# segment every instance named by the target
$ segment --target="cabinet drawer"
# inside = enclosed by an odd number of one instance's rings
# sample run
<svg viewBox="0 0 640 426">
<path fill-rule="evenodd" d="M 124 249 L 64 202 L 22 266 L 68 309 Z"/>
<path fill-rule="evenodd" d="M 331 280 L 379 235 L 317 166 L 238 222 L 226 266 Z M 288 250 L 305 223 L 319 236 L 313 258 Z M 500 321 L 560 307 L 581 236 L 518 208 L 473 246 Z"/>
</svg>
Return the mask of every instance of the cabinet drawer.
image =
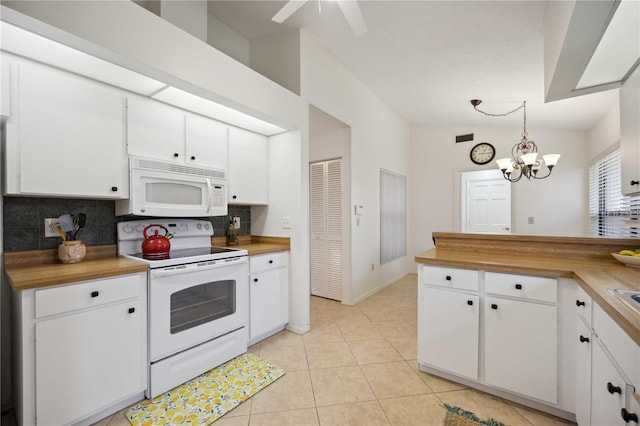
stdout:
<svg viewBox="0 0 640 426">
<path fill-rule="evenodd" d="M 553 302 L 557 302 L 557 279 L 497 273 L 487 272 L 485 275 L 485 288 L 487 293 L 542 301 Z"/>
<path fill-rule="evenodd" d="M 609 352 L 623 371 L 629 380 L 636 386 L 640 386 L 640 348 L 626 333 L 598 304 L 594 304 L 592 308 L 593 312 L 593 328 L 598 337 L 604 344 Z"/>
<path fill-rule="evenodd" d="M 35 316 L 38 318 L 105 304 L 122 300 L 139 297 L 143 288 L 145 273 L 121 276 L 112 278 L 90 281 L 59 287 L 39 290 L 35 291 Z"/>
<path fill-rule="evenodd" d="M 423 280 L 422 284 L 432 285 L 450 288 L 462 289 L 474 291 L 478 291 L 478 271 L 465 269 L 450 268 L 427 266 L 423 266 Z"/>
<path fill-rule="evenodd" d="M 280 267 L 286 267 L 288 264 L 288 252 L 279 252 L 275 253 L 254 256 L 250 256 L 249 260 L 250 262 L 250 273 L 266 270 L 273 269 Z"/>
<path fill-rule="evenodd" d="M 578 290 L 575 303 L 576 309 L 576 313 L 585 320 L 587 324 L 591 327 L 592 321 L 592 298 L 585 291 L 582 287 L 578 286 Z"/>
</svg>

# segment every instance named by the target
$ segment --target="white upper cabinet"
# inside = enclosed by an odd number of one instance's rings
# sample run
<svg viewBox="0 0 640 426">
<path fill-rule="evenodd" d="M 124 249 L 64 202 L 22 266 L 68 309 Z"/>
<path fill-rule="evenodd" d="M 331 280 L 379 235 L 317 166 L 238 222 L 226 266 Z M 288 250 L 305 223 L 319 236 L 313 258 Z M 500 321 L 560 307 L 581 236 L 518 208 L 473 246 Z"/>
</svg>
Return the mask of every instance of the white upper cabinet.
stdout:
<svg viewBox="0 0 640 426">
<path fill-rule="evenodd" d="M 186 163 L 191 165 L 211 167 L 226 170 L 228 169 L 228 126 L 222 123 L 193 114 L 187 113 L 186 120 L 186 149 L 185 153 Z"/>
<path fill-rule="evenodd" d="M 229 204 L 262 205 L 268 204 L 268 165 L 267 137 L 265 136 L 234 127 L 229 127 Z"/>
<path fill-rule="evenodd" d="M 3 94 L 10 93 L 10 115 L 6 123 L 5 194 L 119 199 L 128 197 L 128 171 L 126 159 L 124 100 L 123 92 L 104 84 L 34 62 L 3 54 L 3 60 L 10 63 L 10 88 L 5 87 L 7 80 L 3 77 Z"/>
<path fill-rule="evenodd" d="M 621 161 L 622 193 L 627 195 L 640 193 L 640 67 L 638 67 L 620 89 L 620 111 L 621 133 L 620 137 Z"/>
<path fill-rule="evenodd" d="M 131 155 L 168 161 L 186 165 L 227 170 L 228 157 L 227 138 L 228 126 L 220 122 L 197 115 L 152 99 L 134 95 L 130 95 L 127 100 L 127 131 L 128 153 Z"/>
<path fill-rule="evenodd" d="M 185 111 L 157 101 L 139 96 L 131 95 L 127 97 L 127 134 L 128 154 L 148 158 L 154 158 L 166 161 L 174 161 L 178 163 L 184 163 L 185 142 Z"/>
</svg>

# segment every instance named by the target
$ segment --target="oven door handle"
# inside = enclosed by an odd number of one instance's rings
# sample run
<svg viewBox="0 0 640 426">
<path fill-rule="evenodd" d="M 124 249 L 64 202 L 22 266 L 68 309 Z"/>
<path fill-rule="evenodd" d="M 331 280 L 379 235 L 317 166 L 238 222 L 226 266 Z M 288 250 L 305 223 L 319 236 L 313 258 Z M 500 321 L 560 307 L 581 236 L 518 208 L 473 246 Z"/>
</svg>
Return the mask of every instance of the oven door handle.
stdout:
<svg viewBox="0 0 640 426">
<path fill-rule="evenodd" d="M 240 265 L 247 262 L 247 256 L 239 257 L 234 258 L 217 260 L 210 263 L 192 264 L 174 267 L 170 267 L 155 269 L 150 270 L 150 277 L 162 277 L 183 274 L 193 272 L 198 272 Z"/>
</svg>

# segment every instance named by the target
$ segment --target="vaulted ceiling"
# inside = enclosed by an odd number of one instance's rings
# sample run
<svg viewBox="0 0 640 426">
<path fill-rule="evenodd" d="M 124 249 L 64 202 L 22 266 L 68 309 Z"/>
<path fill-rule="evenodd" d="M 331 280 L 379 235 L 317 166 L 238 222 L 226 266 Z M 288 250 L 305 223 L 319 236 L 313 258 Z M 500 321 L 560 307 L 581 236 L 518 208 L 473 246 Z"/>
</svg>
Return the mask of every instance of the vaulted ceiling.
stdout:
<svg viewBox="0 0 640 426">
<path fill-rule="evenodd" d="M 543 47 L 543 27 L 547 1 L 406 1 L 362 0 L 358 3 L 369 31 L 356 38 L 335 1 L 310 0 L 282 24 L 273 23 L 270 18 L 281 9 L 286 1 L 227 1 L 209 0 L 209 12 L 249 40 L 297 28 L 304 28 L 330 53 L 398 113 L 412 124 L 451 124 L 485 126 L 521 126 L 522 114 L 499 118 L 486 117 L 474 111 L 468 100 L 476 98 L 483 100 L 482 108 L 490 112 L 501 113 L 511 110 L 526 99 L 528 127 L 537 128 L 588 130 L 618 99 L 617 89 L 548 103 L 544 103 Z"/>
</svg>

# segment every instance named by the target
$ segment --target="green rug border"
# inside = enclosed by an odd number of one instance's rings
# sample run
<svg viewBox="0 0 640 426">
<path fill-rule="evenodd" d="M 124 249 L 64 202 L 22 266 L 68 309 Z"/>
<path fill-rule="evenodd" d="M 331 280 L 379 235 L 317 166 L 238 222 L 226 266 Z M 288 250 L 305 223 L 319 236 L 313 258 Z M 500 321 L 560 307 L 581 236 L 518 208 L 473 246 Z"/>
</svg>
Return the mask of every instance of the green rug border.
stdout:
<svg viewBox="0 0 640 426">
<path fill-rule="evenodd" d="M 484 420 L 479 418 L 476 414 L 470 411 L 465 410 L 458 406 L 452 406 L 444 402 L 443 406 L 448 412 L 474 421 L 481 425 L 492 426 L 507 426 L 503 423 L 493 418 L 491 418 Z"/>
</svg>

